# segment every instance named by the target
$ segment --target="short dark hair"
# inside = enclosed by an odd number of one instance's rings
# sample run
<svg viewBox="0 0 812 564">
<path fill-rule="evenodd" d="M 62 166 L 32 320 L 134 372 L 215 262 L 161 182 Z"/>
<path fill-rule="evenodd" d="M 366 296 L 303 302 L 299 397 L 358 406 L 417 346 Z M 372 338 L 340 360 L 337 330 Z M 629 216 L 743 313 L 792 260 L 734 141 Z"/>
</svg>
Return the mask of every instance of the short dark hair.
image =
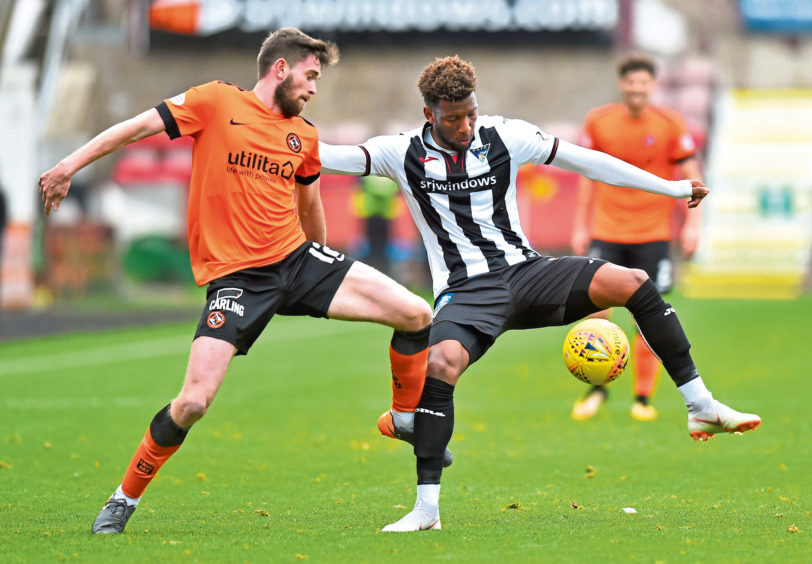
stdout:
<svg viewBox="0 0 812 564">
<path fill-rule="evenodd" d="M 417 85 L 424 99 L 425 104 L 430 107 L 435 107 L 440 100 L 455 102 L 463 100 L 469 96 L 475 91 L 477 78 L 473 65 L 460 59 L 457 55 L 443 58 L 438 58 L 424 69 L 418 80 Z"/>
<path fill-rule="evenodd" d="M 335 43 L 315 39 L 295 28 L 282 28 L 270 34 L 263 42 L 257 58 L 258 72 L 258 79 L 264 78 L 274 63 L 281 58 L 286 60 L 293 67 L 311 54 L 317 57 L 323 69 L 330 65 L 339 62 L 339 50 Z"/>
<path fill-rule="evenodd" d="M 630 72 L 642 70 L 648 72 L 651 76 L 656 78 L 656 64 L 651 58 L 638 54 L 631 54 L 623 58 L 618 65 L 618 76 L 622 78 L 623 77 Z"/>
</svg>

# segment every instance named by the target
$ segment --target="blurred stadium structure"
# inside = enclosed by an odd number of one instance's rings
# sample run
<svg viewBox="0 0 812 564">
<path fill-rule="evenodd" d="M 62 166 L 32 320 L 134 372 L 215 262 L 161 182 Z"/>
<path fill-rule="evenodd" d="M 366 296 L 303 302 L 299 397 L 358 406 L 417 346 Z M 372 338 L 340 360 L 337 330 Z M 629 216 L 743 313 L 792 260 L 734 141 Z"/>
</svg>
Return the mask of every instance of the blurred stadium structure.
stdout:
<svg viewBox="0 0 812 564">
<path fill-rule="evenodd" d="M 573 140 L 587 110 L 614 98 L 615 60 L 630 48 L 655 56 L 663 70 L 658 101 L 685 114 L 701 147 L 712 196 L 706 202 L 706 231 L 698 257 L 685 270 L 681 287 L 688 295 L 714 297 L 789 298 L 801 292 L 809 269 L 812 232 L 812 81 L 812 0 L 446 0 L 1 0 L 0 5 L 0 120 L 0 185 L 9 199 L 9 218 L 0 272 L 0 306 L 23 309 L 37 304 L 41 294 L 65 298 L 103 289 L 116 292 L 124 280 L 189 280 L 185 246 L 185 201 L 192 147 L 188 141 L 156 136 L 93 164 L 75 178 L 73 191 L 58 213 L 43 221 L 36 186 L 37 175 L 96 133 L 196 84 L 219 78 L 249 88 L 255 83 L 255 51 L 268 30 L 290 25 L 339 43 L 344 61 L 327 71 L 305 113 L 327 141 L 357 143 L 369 136 L 418 126 L 422 104 L 414 84 L 421 69 L 435 57 L 456 53 L 477 65 L 481 111 L 524 118 L 567 140 Z M 527 167 L 522 171 L 521 202 L 527 233 L 538 250 L 566 254 L 573 209 L 575 177 L 552 167 Z M 322 181 L 330 245 L 349 251 L 363 247 L 363 221 L 352 212 L 357 179 L 325 176 Z M 398 271 L 407 282 L 418 282 L 421 247 L 408 215 L 395 217 L 394 237 L 398 259 L 414 266 Z"/>
</svg>

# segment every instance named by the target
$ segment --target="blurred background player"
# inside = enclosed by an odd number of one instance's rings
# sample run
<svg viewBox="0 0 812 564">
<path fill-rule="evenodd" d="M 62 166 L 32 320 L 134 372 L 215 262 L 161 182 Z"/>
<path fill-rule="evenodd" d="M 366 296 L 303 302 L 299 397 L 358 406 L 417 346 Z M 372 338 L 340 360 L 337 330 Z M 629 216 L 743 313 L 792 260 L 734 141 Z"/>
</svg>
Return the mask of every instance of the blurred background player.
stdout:
<svg viewBox="0 0 812 564">
<path fill-rule="evenodd" d="M 358 200 L 357 209 L 360 217 L 364 219 L 368 251 L 363 261 L 388 275 L 392 275 L 389 245 L 391 240 L 391 224 L 398 211 L 398 201 L 396 197 L 398 192 L 397 184 L 386 178 L 375 176 L 370 176 L 362 178 Z"/>
<path fill-rule="evenodd" d="M 196 86 L 132 118 L 108 128 L 41 175 L 39 183 L 46 214 L 58 209 L 76 172 L 97 159 L 138 140 L 165 131 L 172 138 L 191 135 L 195 145 L 189 200 L 188 237 L 193 274 L 199 286 L 208 285 L 207 297 L 191 349 L 185 380 L 178 396 L 154 416 L 123 477 L 122 483 L 107 501 L 92 526 L 92 533 L 121 534 L 144 492 L 162 465 L 179 449 L 192 425 L 204 416 L 223 381 L 233 356 L 246 354 L 275 313 L 382 323 L 395 329 L 390 346 L 393 392 L 393 417 L 401 411 L 415 411 L 425 380 L 431 310 L 425 301 L 380 272 L 325 246 L 326 229 L 319 189 L 320 166 L 317 129 L 298 115 L 315 91 L 322 70 L 338 60 L 338 48 L 289 27 L 272 33 L 263 43 L 257 59 L 257 83 L 251 91 L 220 81 Z"/>
<path fill-rule="evenodd" d="M 650 97 L 656 86 L 656 67 L 653 60 L 633 53 L 624 58 L 618 66 L 618 85 L 623 101 L 594 108 L 587 115 L 584 126 L 582 145 L 609 154 L 663 178 L 672 179 L 684 178 L 701 179 L 695 144 L 681 115 L 668 108 L 650 104 Z M 645 270 L 661 294 L 667 294 L 673 287 L 674 275 L 670 245 L 674 230 L 675 200 L 666 196 L 612 186 L 580 176 L 571 246 L 575 254 L 604 259 L 622 266 Z M 657 412 L 650 402 L 661 363 L 637 331 L 633 339 L 632 362 L 635 398 L 630 415 L 637 420 L 648 421 L 657 418 Z M 701 220 L 700 208 L 688 209 L 679 237 L 684 258 L 692 257 L 698 246 Z M 594 386 L 573 407 L 572 418 L 583 421 L 594 416 L 608 397 L 606 386 Z M 595 315 L 609 318 L 608 310 Z"/>
</svg>

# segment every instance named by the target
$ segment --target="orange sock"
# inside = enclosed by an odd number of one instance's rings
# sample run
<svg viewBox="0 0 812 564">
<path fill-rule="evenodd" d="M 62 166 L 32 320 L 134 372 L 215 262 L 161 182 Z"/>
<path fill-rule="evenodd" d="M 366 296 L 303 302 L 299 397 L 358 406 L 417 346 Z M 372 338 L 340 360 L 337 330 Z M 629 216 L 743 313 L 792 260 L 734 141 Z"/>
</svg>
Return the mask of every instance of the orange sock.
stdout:
<svg viewBox="0 0 812 564">
<path fill-rule="evenodd" d="M 404 412 L 414 412 L 420 400 L 425 382 L 427 367 L 429 326 L 417 332 L 395 331 L 389 348 L 389 352 L 392 375 L 392 386 L 393 394 L 392 409 Z"/>
<path fill-rule="evenodd" d="M 634 372 L 634 380 L 635 396 L 643 396 L 650 397 L 653 393 L 655 387 L 660 366 L 660 361 L 647 345 L 639 333 L 634 336 L 632 357 Z"/>
<path fill-rule="evenodd" d="M 143 493 L 157 472 L 167 459 L 179 449 L 180 445 L 166 447 L 158 445 L 153 439 L 150 431 L 148 428 L 125 473 L 122 483 L 122 490 L 128 497 L 137 498 L 141 497 Z"/>
<path fill-rule="evenodd" d="M 183 429 L 175 423 L 170 414 L 171 404 L 166 406 L 155 415 L 128 467 L 122 482 L 122 490 L 127 497 L 139 498 L 143 493 L 156 473 L 169 457 L 177 451 L 188 433 L 188 429 Z"/>
</svg>

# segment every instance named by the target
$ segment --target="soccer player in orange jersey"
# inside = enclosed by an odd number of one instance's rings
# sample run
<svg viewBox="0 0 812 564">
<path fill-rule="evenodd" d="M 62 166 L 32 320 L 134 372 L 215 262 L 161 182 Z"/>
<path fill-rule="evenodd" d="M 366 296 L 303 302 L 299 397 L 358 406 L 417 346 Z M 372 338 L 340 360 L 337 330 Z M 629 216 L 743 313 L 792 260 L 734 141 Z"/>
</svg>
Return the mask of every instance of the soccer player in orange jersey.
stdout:
<svg viewBox="0 0 812 564">
<path fill-rule="evenodd" d="M 693 140 L 682 117 L 671 109 L 650 104 L 650 96 L 656 85 L 656 66 L 652 60 L 638 55 L 630 55 L 623 59 L 618 67 L 619 81 L 622 102 L 601 106 L 590 111 L 585 120 L 583 146 L 609 154 L 663 178 L 675 179 L 675 169 L 679 168 L 683 178 L 701 178 Z M 645 270 L 662 295 L 669 292 L 673 285 L 673 269 L 670 255 L 675 199 L 626 188 L 618 188 L 580 177 L 575 222 L 571 245 L 575 254 L 605 259 L 618 265 Z M 633 338 L 632 355 L 635 400 L 630 415 L 637 420 L 648 421 L 655 419 L 658 413 L 649 402 L 656 383 L 660 362 L 638 331 Z M 688 209 L 680 235 L 682 253 L 688 259 L 695 251 L 699 242 L 701 208 Z M 608 396 L 606 387 L 594 386 L 573 406 L 572 417 L 578 420 L 588 419 L 596 414 Z M 595 315 L 608 318 L 608 310 Z"/>
<path fill-rule="evenodd" d="M 225 376 L 233 356 L 246 354 L 275 313 L 382 323 L 395 329 L 389 349 L 392 370 L 393 404 L 388 421 L 395 431 L 389 435 L 408 440 L 397 420 L 399 414 L 408 421 L 419 401 L 425 380 L 431 310 L 426 302 L 383 274 L 325 246 L 326 229 L 319 189 L 320 164 L 317 129 L 298 115 L 315 91 L 323 69 L 339 60 L 337 47 L 288 27 L 271 34 L 263 43 L 258 56 L 258 81 L 251 91 L 221 81 L 194 87 L 104 131 L 39 177 L 39 184 L 46 215 L 57 209 L 68 192 L 72 176 L 87 164 L 134 141 L 165 131 L 172 138 L 188 135 L 195 139 L 188 211 L 188 240 L 193 272 L 198 285 L 208 285 L 207 298 L 192 346 L 185 380 L 178 396 L 155 415 L 134 455 L 120 485 L 101 510 L 91 530 L 95 533 L 121 533 L 144 491 L 163 463 L 179 448 L 192 425 L 204 416 Z"/>
</svg>

